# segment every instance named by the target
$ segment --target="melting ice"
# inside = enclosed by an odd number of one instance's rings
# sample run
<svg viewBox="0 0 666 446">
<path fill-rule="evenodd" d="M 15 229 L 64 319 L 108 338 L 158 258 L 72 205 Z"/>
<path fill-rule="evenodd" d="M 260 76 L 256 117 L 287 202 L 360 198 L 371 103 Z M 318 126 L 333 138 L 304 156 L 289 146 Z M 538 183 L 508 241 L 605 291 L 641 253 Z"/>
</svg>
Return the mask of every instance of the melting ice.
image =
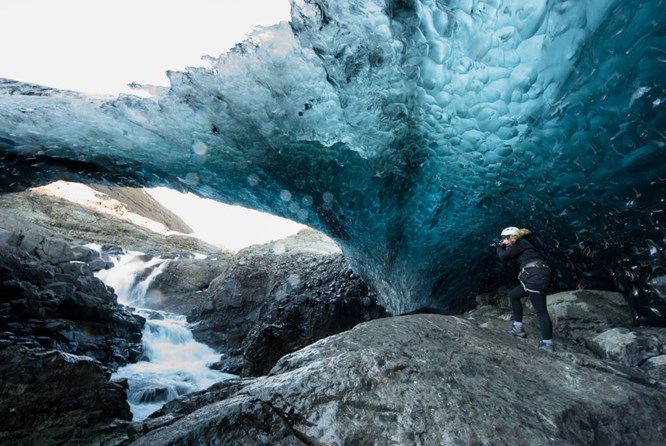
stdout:
<svg viewBox="0 0 666 446">
<path fill-rule="evenodd" d="M 422 306 L 445 307 L 475 290 L 491 253 L 487 245 L 508 225 L 533 228 L 558 270 L 558 284 L 586 287 L 603 277 L 621 287 L 638 311 L 666 313 L 666 303 L 651 285 L 666 273 L 663 252 L 666 243 L 662 220 L 666 194 L 666 76 L 666 5 L 664 0 L 529 1 L 515 0 L 292 0 L 292 21 L 261 29 L 226 55 L 207 58 L 207 66 L 169 73 L 170 89 L 151 89 L 152 100 L 129 96 L 104 100 L 7 80 L 0 85 L 0 184 L 7 190 L 59 177 L 102 177 L 114 182 L 182 189 L 207 197 L 280 215 L 321 230 L 337 241 L 355 270 L 378 289 L 381 301 L 396 314 Z M 648 239 L 659 248 L 657 258 L 649 253 Z"/>
</svg>

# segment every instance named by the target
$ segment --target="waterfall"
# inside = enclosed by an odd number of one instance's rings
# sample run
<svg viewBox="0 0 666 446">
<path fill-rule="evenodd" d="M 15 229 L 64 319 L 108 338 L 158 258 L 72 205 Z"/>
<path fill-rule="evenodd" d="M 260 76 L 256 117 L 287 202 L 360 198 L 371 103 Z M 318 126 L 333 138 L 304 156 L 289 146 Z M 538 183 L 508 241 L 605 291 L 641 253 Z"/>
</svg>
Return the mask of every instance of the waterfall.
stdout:
<svg viewBox="0 0 666 446">
<path fill-rule="evenodd" d="M 192 333 L 188 327 L 185 316 L 167 312 L 141 308 L 150 283 L 161 273 L 169 261 L 158 257 L 149 257 L 139 252 L 130 251 L 121 253 L 111 259 L 115 266 L 111 269 L 100 271 L 95 275 L 104 282 L 115 289 L 119 303 L 135 307 L 135 312 L 147 319 L 142 335 L 144 353 L 140 361 L 120 368 L 111 378 L 127 378 L 129 384 L 128 399 L 135 421 L 142 420 L 167 402 L 181 395 L 206 388 L 215 383 L 236 376 L 209 369 L 208 365 L 219 360 L 220 354 L 209 347 L 194 340 Z"/>
<path fill-rule="evenodd" d="M 145 302 L 146 293 L 150 284 L 163 270 L 171 260 L 148 256 L 143 253 L 135 251 L 126 251 L 110 257 L 114 264 L 114 268 L 99 271 L 95 275 L 107 285 L 113 287 L 118 297 L 118 302 L 124 305 L 139 307 Z M 95 247 L 95 245 L 87 245 L 90 247 Z"/>
</svg>

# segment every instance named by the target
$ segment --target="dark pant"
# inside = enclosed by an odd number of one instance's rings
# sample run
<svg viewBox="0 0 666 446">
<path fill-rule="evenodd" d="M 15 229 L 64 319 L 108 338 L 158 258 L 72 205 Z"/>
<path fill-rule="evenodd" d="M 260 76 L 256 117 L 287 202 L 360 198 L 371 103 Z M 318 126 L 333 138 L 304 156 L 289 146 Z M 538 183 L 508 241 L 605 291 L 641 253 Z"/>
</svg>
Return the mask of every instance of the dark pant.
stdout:
<svg viewBox="0 0 666 446">
<path fill-rule="evenodd" d="M 514 321 L 518 322 L 522 322 L 523 314 L 523 309 L 521 299 L 529 295 L 531 301 L 534 308 L 541 332 L 542 339 L 552 339 L 552 322 L 547 310 L 546 299 L 546 295 L 541 293 L 525 291 L 521 283 L 510 291 L 509 295 Z"/>
</svg>

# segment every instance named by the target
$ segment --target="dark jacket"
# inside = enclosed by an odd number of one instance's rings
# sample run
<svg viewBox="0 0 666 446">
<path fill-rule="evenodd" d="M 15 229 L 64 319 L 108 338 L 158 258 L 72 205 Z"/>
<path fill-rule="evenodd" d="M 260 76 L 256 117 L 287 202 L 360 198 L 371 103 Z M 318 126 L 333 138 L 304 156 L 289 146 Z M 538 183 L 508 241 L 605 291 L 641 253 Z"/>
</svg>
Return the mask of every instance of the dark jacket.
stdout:
<svg viewBox="0 0 666 446">
<path fill-rule="evenodd" d="M 538 251 L 527 237 L 520 237 L 513 245 L 506 247 L 502 245 L 497 245 L 497 254 L 500 260 L 504 262 L 515 260 L 518 264 L 519 268 L 522 269 L 527 264 L 531 262 L 544 259 L 539 251 Z"/>
<path fill-rule="evenodd" d="M 545 292 L 549 287 L 551 279 L 550 269 L 546 266 L 541 253 L 533 244 L 528 237 L 522 237 L 516 241 L 513 245 L 507 247 L 500 245 L 497 246 L 497 255 L 502 262 L 515 261 L 518 265 L 521 271 L 518 277 L 522 284 L 525 290 L 541 293 Z M 525 266 L 537 261 L 540 262 L 539 266 L 534 266 L 525 268 Z"/>
</svg>

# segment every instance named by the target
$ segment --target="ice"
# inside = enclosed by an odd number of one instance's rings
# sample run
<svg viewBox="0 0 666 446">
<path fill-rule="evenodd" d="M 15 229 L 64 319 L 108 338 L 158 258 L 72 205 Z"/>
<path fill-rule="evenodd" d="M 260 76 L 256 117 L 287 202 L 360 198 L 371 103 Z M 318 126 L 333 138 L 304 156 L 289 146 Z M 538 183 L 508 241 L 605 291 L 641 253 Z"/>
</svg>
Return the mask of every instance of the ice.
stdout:
<svg viewBox="0 0 666 446">
<path fill-rule="evenodd" d="M 533 228 L 558 270 L 556 281 L 563 286 L 588 286 L 580 277 L 596 277 L 590 270 L 621 287 L 643 314 L 666 313 L 665 303 L 647 284 L 665 265 L 645 259 L 647 238 L 663 249 L 666 243 L 661 218 L 666 179 L 664 105 L 666 50 L 664 0 L 534 1 L 507 0 L 411 1 L 359 0 L 293 0 L 291 22 L 260 29 L 224 56 L 207 58 L 207 66 L 169 73 L 171 89 L 152 92 L 150 100 L 126 95 L 111 101 L 4 80 L 0 88 L 0 146 L 5 168 L 1 176 L 4 190 L 56 178 L 101 176 L 112 181 L 149 186 L 166 186 L 287 217 L 325 232 L 340 244 L 355 270 L 377 288 L 383 302 L 396 314 L 424 306 L 448 308 L 477 288 L 493 256 L 488 248 L 501 228 L 511 225 Z M 638 280 L 626 282 L 628 268 Z"/>
</svg>

